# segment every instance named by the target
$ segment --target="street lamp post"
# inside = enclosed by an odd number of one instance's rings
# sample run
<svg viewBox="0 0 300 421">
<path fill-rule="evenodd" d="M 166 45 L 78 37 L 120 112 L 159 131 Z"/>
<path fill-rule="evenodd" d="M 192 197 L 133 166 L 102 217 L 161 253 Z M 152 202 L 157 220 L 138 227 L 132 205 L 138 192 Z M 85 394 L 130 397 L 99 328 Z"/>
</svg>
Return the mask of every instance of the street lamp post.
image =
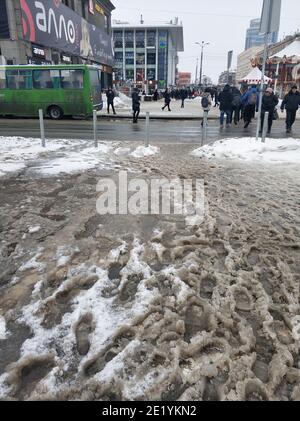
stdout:
<svg viewBox="0 0 300 421">
<path fill-rule="evenodd" d="M 201 86 L 202 82 L 203 65 L 203 54 L 204 46 L 209 45 L 208 41 L 207 43 L 203 41 L 200 43 L 201 42 L 196 42 L 197 45 L 201 45 L 201 55 L 200 72 L 200 79 L 199 83 Z"/>
</svg>

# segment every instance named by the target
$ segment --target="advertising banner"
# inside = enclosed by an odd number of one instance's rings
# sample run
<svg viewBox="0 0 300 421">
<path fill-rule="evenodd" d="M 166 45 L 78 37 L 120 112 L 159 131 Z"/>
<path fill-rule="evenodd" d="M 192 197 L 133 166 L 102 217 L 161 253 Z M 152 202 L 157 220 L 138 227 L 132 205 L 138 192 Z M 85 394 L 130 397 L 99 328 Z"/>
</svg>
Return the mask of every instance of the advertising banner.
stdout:
<svg viewBox="0 0 300 421">
<path fill-rule="evenodd" d="M 0 3 L 0 39 L 9 39 L 10 37 L 8 20 L 6 4 L 6 2 L 5 0 L 1 0 Z"/>
<path fill-rule="evenodd" d="M 20 0 L 22 15 L 23 38 L 28 41 L 61 50 L 64 52 L 110 66 L 114 64 L 112 41 L 111 37 L 106 33 L 93 25 L 90 24 L 79 15 L 61 3 L 61 0 Z"/>
</svg>

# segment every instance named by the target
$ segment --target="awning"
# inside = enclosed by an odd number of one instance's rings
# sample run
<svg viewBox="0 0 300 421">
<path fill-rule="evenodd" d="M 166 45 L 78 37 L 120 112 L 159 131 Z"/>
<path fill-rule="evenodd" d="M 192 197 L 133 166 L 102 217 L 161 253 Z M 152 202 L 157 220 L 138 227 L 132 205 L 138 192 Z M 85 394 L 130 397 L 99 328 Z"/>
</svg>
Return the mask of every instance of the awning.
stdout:
<svg viewBox="0 0 300 421">
<path fill-rule="evenodd" d="M 249 74 L 239 81 L 240 83 L 244 82 L 248 84 L 258 84 L 260 83 L 262 78 L 262 74 L 261 70 L 257 67 L 256 67 L 252 69 L 252 70 Z M 272 81 L 272 79 L 266 76 L 264 76 L 264 83 L 268 83 Z"/>
<path fill-rule="evenodd" d="M 295 56 L 300 58 L 300 40 L 298 39 L 296 40 L 295 40 L 290 44 L 282 50 L 278 52 L 270 58 L 282 58 L 286 57 L 288 58 L 295 57 Z"/>
</svg>

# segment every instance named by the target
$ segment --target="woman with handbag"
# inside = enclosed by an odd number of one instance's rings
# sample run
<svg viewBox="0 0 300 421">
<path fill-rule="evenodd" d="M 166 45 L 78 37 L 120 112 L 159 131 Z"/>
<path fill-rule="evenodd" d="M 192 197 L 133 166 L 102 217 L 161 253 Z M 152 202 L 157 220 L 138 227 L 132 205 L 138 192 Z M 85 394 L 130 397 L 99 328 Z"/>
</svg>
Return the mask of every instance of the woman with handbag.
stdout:
<svg viewBox="0 0 300 421">
<path fill-rule="evenodd" d="M 270 134 L 273 122 L 275 110 L 277 105 L 279 101 L 277 97 L 278 96 L 275 96 L 272 88 L 267 88 L 265 94 L 263 95 L 262 102 L 261 120 L 261 124 L 260 133 L 262 133 L 263 129 L 264 121 L 266 112 L 269 112 L 268 123 L 268 129 L 267 134 Z"/>
</svg>

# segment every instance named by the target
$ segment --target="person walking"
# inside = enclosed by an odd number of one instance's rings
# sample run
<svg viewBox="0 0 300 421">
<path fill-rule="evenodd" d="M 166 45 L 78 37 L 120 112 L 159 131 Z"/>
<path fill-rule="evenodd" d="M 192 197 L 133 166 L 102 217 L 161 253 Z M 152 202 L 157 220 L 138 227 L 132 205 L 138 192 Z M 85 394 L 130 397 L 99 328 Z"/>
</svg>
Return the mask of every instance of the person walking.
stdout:
<svg viewBox="0 0 300 421">
<path fill-rule="evenodd" d="M 298 90 L 297 89 L 297 85 L 293 85 L 289 93 L 285 96 L 283 101 L 281 105 L 281 110 L 283 113 L 285 108 L 286 110 L 286 130 L 287 134 L 291 133 L 292 129 L 292 127 L 296 119 L 296 115 L 297 111 L 300 106 L 300 94 Z"/>
<path fill-rule="evenodd" d="M 255 116 L 255 112 L 258 108 L 259 102 L 259 96 L 256 85 L 252 85 L 252 86 L 242 97 L 241 101 L 242 101 L 244 123 L 244 128 L 247 128 Z"/>
<path fill-rule="evenodd" d="M 235 87 L 233 87 L 232 90 L 233 99 L 232 104 L 232 110 L 231 119 L 230 123 L 232 124 L 232 120 L 233 120 L 235 125 L 238 125 L 239 120 L 240 122 L 241 103 L 241 93 L 239 89 Z"/>
<path fill-rule="evenodd" d="M 164 107 L 162 107 L 163 112 L 165 108 L 168 107 L 168 111 L 171 111 L 170 107 L 171 97 L 169 90 L 170 89 L 166 89 L 163 96 L 165 101 L 165 103 Z"/>
<path fill-rule="evenodd" d="M 159 93 L 158 95 L 158 91 L 157 88 L 154 92 L 153 97 L 153 101 L 157 102 L 158 101 Z"/>
<path fill-rule="evenodd" d="M 260 133 L 262 133 L 263 129 L 264 121 L 266 112 L 269 112 L 268 121 L 268 127 L 267 134 L 270 134 L 273 122 L 273 118 L 275 109 L 279 101 L 277 97 L 278 96 L 275 96 L 272 88 L 267 88 L 265 93 L 264 94 L 262 99 L 262 103 L 261 120 Z"/>
<path fill-rule="evenodd" d="M 232 96 L 230 85 L 226 84 L 223 90 L 220 94 L 218 100 L 220 104 L 220 112 L 221 110 L 220 117 L 220 127 L 223 128 L 224 126 L 224 116 L 226 113 L 226 127 L 230 127 L 230 122 L 232 110 L 232 108 L 233 94 Z"/>
<path fill-rule="evenodd" d="M 202 97 L 201 104 L 203 111 L 203 119 L 201 123 L 202 128 L 203 127 L 204 121 L 204 113 L 207 113 L 207 117 L 212 105 L 212 101 L 211 92 L 209 88 L 206 88 L 204 92 Z"/>
<path fill-rule="evenodd" d="M 109 88 L 106 93 L 107 101 L 107 111 L 109 115 L 110 113 L 110 107 L 112 107 L 113 113 L 115 116 L 116 114 L 114 106 L 114 102 L 115 94 L 112 88 L 113 87 L 109 87 Z"/>
<path fill-rule="evenodd" d="M 132 94 L 132 100 L 133 118 L 133 123 L 137 123 L 140 112 L 140 99 L 139 92 L 137 88 L 135 88 L 133 93 Z"/>
<path fill-rule="evenodd" d="M 182 88 L 179 93 L 180 98 L 182 102 L 181 107 L 182 108 L 184 108 L 184 103 L 188 96 L 187 90 L 184 88 Z"/>
</svg>

